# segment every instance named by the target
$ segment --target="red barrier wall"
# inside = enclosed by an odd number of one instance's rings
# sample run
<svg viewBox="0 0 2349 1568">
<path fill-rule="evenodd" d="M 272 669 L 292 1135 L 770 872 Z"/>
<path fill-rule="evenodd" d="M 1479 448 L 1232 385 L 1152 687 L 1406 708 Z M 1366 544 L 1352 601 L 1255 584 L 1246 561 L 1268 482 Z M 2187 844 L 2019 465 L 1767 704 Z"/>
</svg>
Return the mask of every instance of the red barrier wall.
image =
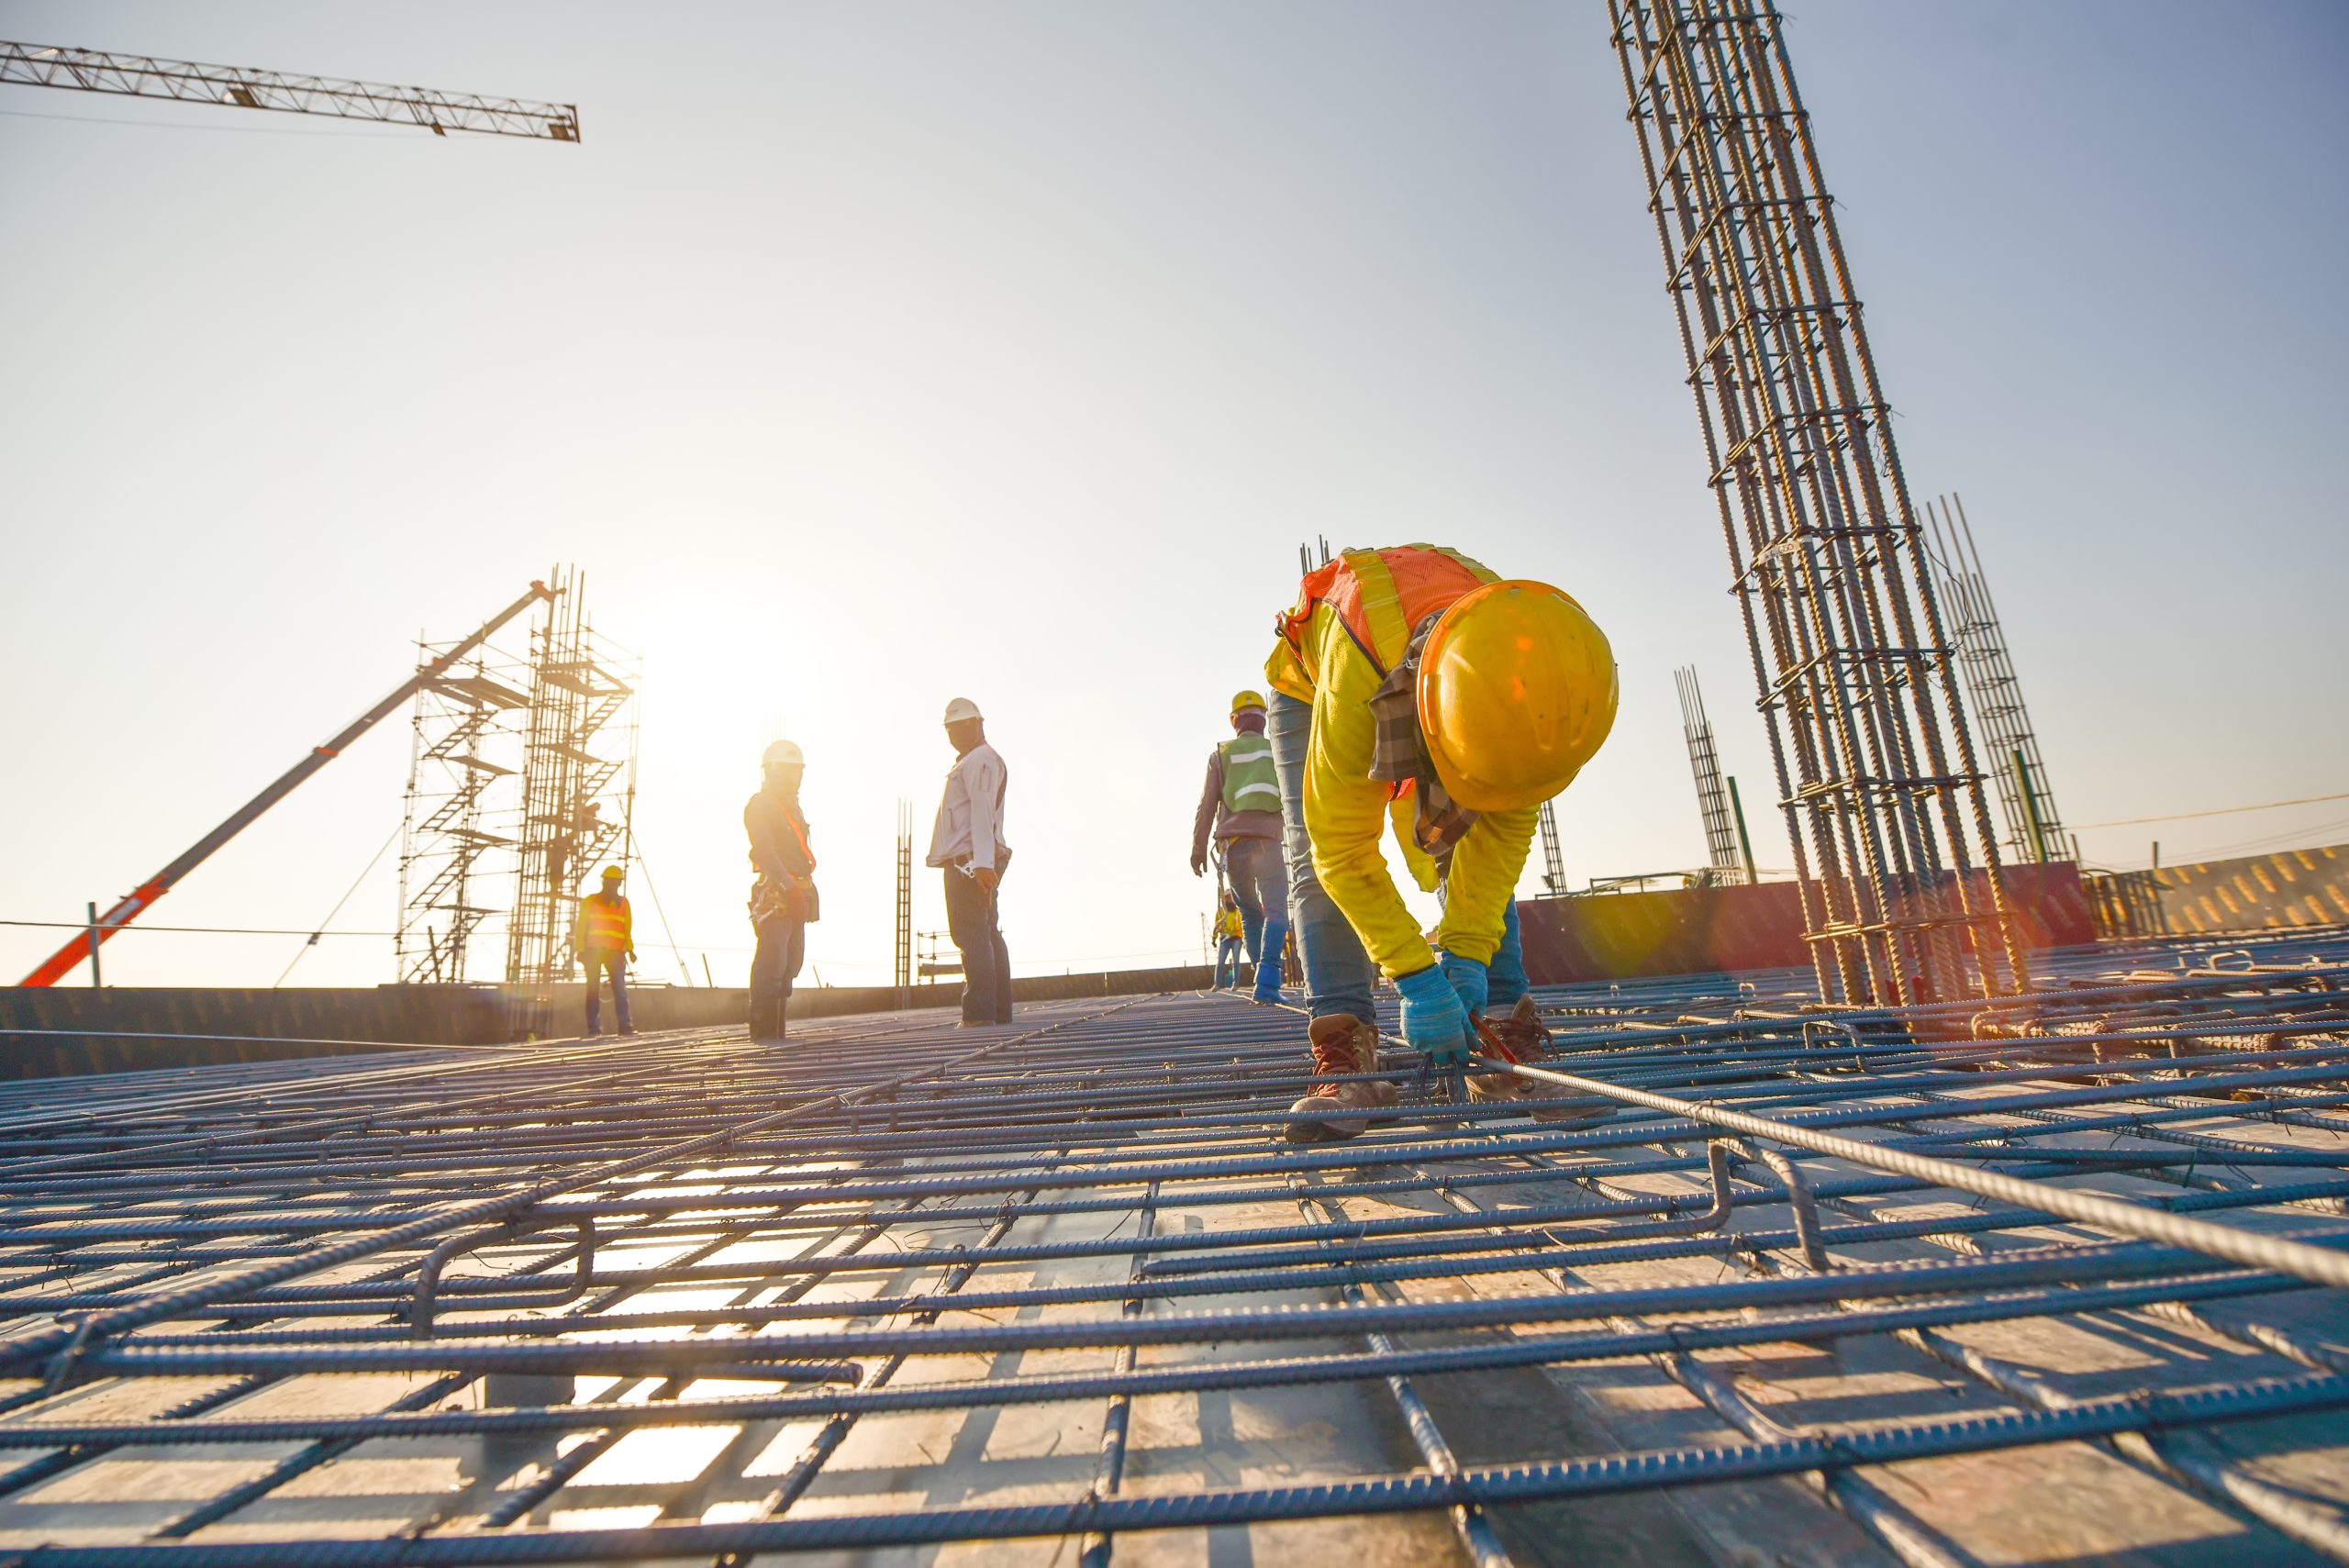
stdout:
<svg viewBox="0 0 2349 1568">
<path fill-rule="evenodd" d="M 1786 883 L 1573 896 L 1521 902 L 1519 908 L 1529 978 L 1540 984 L 1807 965 L 1809 961 L 1796 884 Z M 2096 936 L 2076 864 L 2061 862 L 2006 868 L 2029 949 L 2090 943 Z"/>
</svg>

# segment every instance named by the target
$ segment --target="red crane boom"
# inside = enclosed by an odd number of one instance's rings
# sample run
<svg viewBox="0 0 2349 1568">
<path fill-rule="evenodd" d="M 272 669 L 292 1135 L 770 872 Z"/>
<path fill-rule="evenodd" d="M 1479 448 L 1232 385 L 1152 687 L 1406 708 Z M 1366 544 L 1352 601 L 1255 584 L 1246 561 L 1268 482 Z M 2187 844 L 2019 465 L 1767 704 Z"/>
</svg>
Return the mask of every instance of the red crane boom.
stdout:
<svg viewBox="0 0 2349 1568">
<path fill-rule="evenodd" d="M 411 678 L 328 740 L 320 745 L 196 843 L 98 917 L 94 931 L 76 936 L 20 982 L 24 986 L 50 986 L 94 954 L 93 940 L 101 944 L 144 912 L 189 873 L 371 728 L 534 603 L 553 599 L 555 592 L 535 579 L 527 592 L 450 651 L 432 659 Z"/>
</svg>

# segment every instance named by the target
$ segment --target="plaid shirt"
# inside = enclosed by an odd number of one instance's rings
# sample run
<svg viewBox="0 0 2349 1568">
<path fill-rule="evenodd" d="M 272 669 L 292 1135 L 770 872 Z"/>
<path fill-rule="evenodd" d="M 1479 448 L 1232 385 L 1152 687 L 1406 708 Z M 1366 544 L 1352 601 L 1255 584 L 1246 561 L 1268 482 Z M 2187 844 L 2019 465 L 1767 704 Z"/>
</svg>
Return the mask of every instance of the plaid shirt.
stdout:
<svg viewBox="0 0 2349 1568">
<path fill-rule="evenodd" d="M 1447 864 L 1452 850 L 1476 822 L 1479 814 L 1453 802 L 1435 773 L 1417 717 L 1416 680 L 1426 639 L 1442 615 L 1438 611 L 1424 617 L 1413 632 L 1405 654 L 1369 701 L 1375 727 L 1375 743 L 1369 776 L 1394 785 L 1397 794 L 1408 785 L 1415 795 L 1414 841 L 1441 865 Z"/>
</svg>

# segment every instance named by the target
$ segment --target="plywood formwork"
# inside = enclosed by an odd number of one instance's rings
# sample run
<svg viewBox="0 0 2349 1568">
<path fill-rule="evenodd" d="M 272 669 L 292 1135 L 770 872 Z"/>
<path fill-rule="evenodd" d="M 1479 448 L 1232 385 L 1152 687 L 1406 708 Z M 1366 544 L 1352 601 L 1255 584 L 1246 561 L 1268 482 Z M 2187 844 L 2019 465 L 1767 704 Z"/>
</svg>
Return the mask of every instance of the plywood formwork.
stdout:
<svg viewBox="0 0 2349 1568">
<path fill-rule="evenodd" d="M 0 1548 L 50 1564 L 758 1561 L 1502 1563 L 2290 1562 L 2343 1551 L 2349 1298 L 2342 1200 L 2349 1195 L 2349 944 L 2299 940 L 2214 968 L 2188 942 L 2049 960 L 2060 987 L 1997 1005 L 1825 1015 L 1807 1008 L 1809 972 L 1545 991 L 1557 1052 L 1520 1070 L 1556 1100 L 1467 1104 L 1396 1059 L 1397 1109 L 1353 1143 L 1295 1144 L 1281 1135 L 1308 1073 L 1297 1014 L 1212 994 L 1035 1005 L 1008 1029 L 953 1029 L 923 1014 L 827 1022 L 768 1050 L 730 1033 L 328 1060 L 0 1087 Z"/>
</svg>

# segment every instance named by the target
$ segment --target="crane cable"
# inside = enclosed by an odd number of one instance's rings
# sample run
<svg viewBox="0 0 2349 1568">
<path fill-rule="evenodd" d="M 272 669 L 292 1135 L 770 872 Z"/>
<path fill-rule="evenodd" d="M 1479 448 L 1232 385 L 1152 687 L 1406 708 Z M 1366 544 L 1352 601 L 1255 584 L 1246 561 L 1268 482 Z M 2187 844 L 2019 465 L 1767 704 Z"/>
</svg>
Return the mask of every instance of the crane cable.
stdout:
<svg viewBox="0 0 2349 1568">
<path fill-rule="evenodd" d="M 273 990 L 279 988 L 303 957 L 317 944 L 325 930 L 377 865 L 394 843 L 401 837 L 406 826 L 405 821 L 395 827 L 359 875 L 336 903 L 326 917 L 308 935 L 307 939 L 272 985 Z"/>
</svg>

